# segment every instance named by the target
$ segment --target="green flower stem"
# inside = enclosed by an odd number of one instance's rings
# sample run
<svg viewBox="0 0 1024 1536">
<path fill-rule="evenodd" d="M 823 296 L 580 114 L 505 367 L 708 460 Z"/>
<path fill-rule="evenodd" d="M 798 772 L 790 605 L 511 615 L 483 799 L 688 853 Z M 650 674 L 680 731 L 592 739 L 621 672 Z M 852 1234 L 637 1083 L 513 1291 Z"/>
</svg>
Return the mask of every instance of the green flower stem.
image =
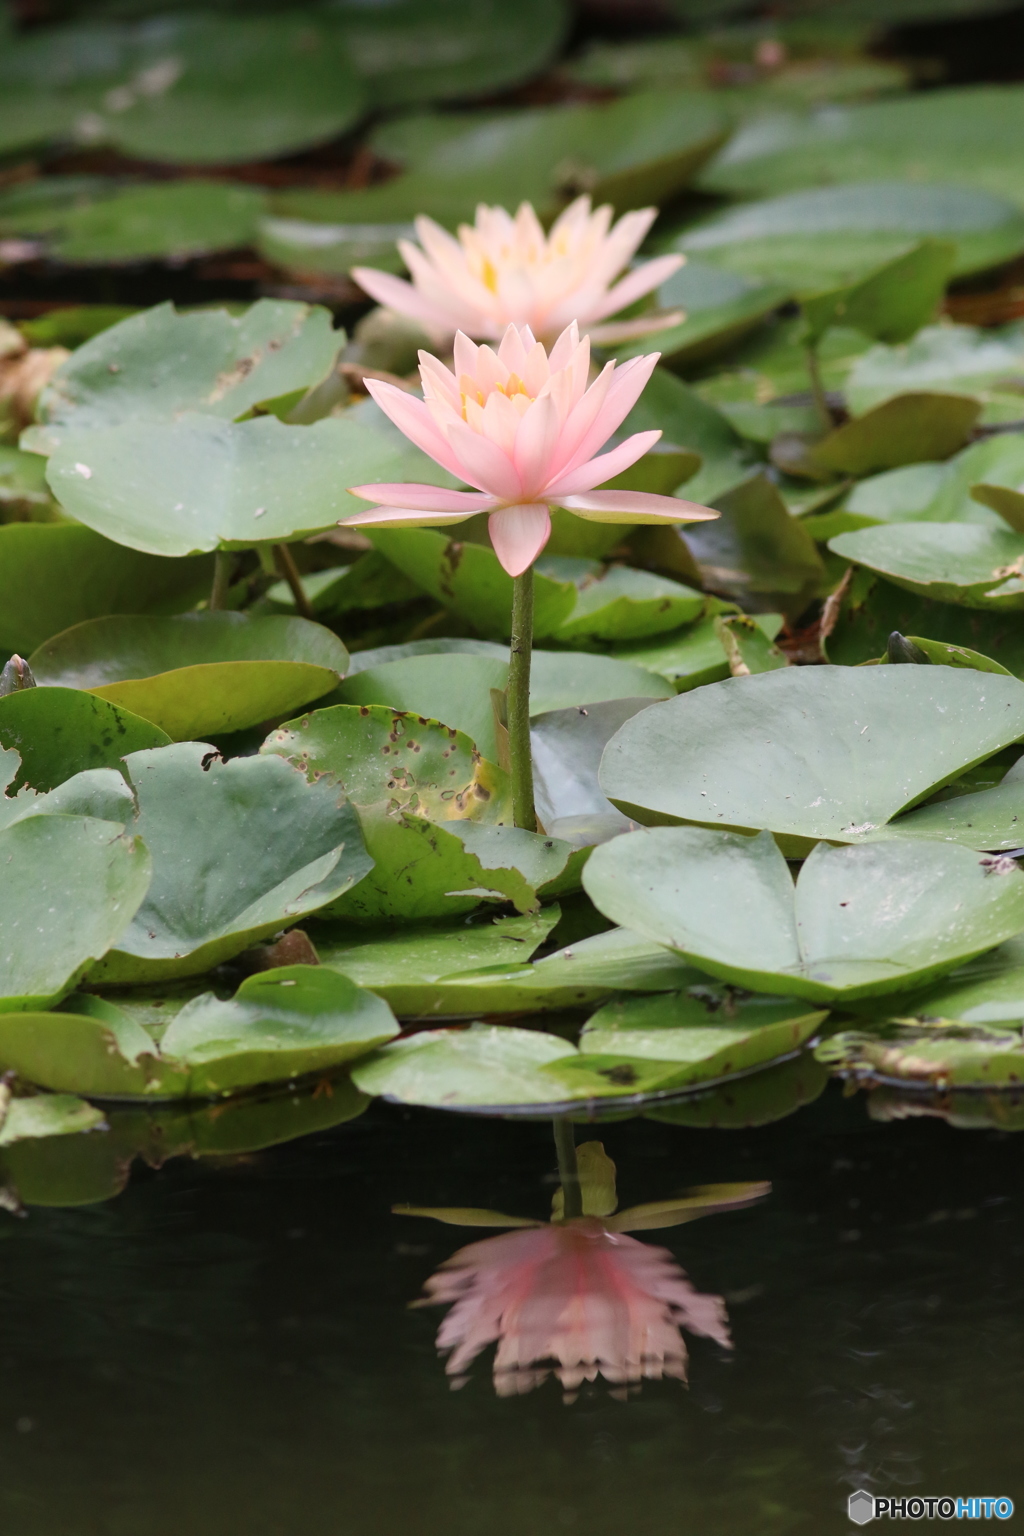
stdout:
<svg viewBox="0 0 1024 1536">
<path fill-rule="evenodd" d="M 313 610 L 303 587 L 300 575 L 289 547 L 283 543 L 274 545 L 274 551 L 279 569 L 291 592 L 297 611 L 302 618 L 309 620 L 314 620 Z"/>
<path fill-rule="evenodd" d="M 209 602 L 209 610 L 223 610 L 226 606 L 226 601 L 235 562 L 234 553 L 218 550 L 215 555 L 214 577 Z"/>
<path fill-rule="evenodd" d="M 514 825 L 532 831 L 537 831 L 530 738 L 530 675 L 532 650 L 534 591 L 532 565 L 513 581 L 512 627 L 507 698 L 507 721 Z"/>
<path fill-rule="evenodd" d="M 559 1173 L 564 1202 L 563 1220 L 581 1217 L 583 1213 L 582 1193 L 575 1147 L 573 1123 L 568 1119 L 560 1118 L 553 1121 L 554 1136 L 557 1154 Z"/>
</svg>

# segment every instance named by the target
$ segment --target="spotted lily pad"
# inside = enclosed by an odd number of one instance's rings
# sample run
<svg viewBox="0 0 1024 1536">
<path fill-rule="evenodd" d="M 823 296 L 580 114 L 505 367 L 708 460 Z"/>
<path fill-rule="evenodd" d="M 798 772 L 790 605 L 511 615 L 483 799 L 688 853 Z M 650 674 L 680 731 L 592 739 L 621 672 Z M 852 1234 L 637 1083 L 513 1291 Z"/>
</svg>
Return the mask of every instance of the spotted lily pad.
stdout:
<svg viewBox="0 0 1024 1536">
<path fill-rule="evenodd" d="M 245 415 L 256 403 L 317 384 L 331 368 L 343 338 L 334 332 L 328 310 L 290 301 L 260 300 L 238 317 L 218 308 L 180 314 L 170 302 L 145 310 L 101 332 L 74 352 L 43 392 L 39 405 L 39 424 L 28 432 L 25 441 L 36 452 L 51 453 L 69 431 L 115 426 L 133 419 L 171 420 L 190 410 L 229 420 Z"/>
<path fill-rule="evenodd" d="M 18 752 L 22 764 L 14 783 L 17 788 L 26 784 L 38 791 L 47 792 L 80 772 L 105 767 L 116 768 L 127 753 L 168 744 L 170 738 L 154 724 L 91 694 L 70 688 L 38 687 L 0 698 L 0 747 Z"/>
<path fill-rule="evenodd" d="M 643 711 L 625 723 L 605 749 L 599 781 L 609 798 L 636 819 L 648 822 L 687 822 L 736 829 L 771 829 L 796 856 L 807 852 L 815 839 L 854 843 L 1024 734 L 1024 687 L 1017 679 L 946 667 L 887 666 L 856 669 L 834 667 L 788 668 L 715 684 Z M 652 774 L 651 764 L 666 766 Z"/>
<path fill-rule="evenodd" d="M 170 738 L 184 740 L 238 730 L 274 718 L 336 687 L 347 666 L 348 653 L 332 631 L 302 619 L 271 616 L 255 618 L 231 612 L 205 612 L 166 618 L 139 616 L 91 620 L 57 636 L 31 655 L 30 664 L 38 683 L 48 688 L 79 689 L 150 721 Z"/>
<path fill-rule="evenodd" d="M 583 875 L 588 894 L 608 917 L 676 950 L 715 976 L 754 989 L 821 1001 L 876 996 L 937 977 L 1024 929 L 1024 877 L 1010 861 L 994 868 L 971 850 L 934 842 L 887 842 L 855 847 L 817 846 L 802 867 L 795 886 L 784 857 L 768 832 L 752 838 L 693 827 L 652 829 L 619 838 L 595 851 Z"/>
<path fill-rule="evenodd" d="M 124 761 L 140 810 L 135 825 L 153 859 L 153 880 L 146 900 L 112 952 L 94 972 L 97 980 L 123 985 L 197 975 L 333 900 L 368 872 L 372 863 L 363 846 L 356 814 L 331 780 L 308 783 L 300 772 L 278 757 L 243 757 L 225 762 L 203 743 L 188 742 L 130 756 Z"/>
</svg>

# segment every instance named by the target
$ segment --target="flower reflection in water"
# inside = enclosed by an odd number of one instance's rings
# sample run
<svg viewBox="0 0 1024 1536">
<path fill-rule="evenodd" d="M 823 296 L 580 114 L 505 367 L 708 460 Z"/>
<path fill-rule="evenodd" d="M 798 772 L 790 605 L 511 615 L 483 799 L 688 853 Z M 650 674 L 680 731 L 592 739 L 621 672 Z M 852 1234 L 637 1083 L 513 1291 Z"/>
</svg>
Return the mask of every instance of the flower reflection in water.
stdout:
<svg viewBox="0 0 1024 1536">
<path fill-rule="evenodd" d="M 542 1223 L 486 1211 L 398 1208 L 405 1214 L 431 1215 L 454 1224 L 521 1228 L 460 1248 L 425 1284 L 426 1297 L 413 1305 L 451 1304 L 437 1335 L 438 1349 L 448 1355 L 446 1370 L 455 1387 L 461 1386 L 473 1361 L 492 1342 L 498 1343 L 493 1366 L 494 1388 L 500 1397 L 530 1392 L 554 1373 L 571 1403 L 582 1383 L 603 1377 L 620 1397 L 644 1379 L 687 1378 L 687 1352 L 682 1330 L 712 1339 L 725 1349 L 732 1348 L 724 1299 L 697 1291 L 668 1250 L 640 1242 L 626 1230 L 675 1225 L 714 1211 L 750 1204 L 769 1192 L 768 1184 L 715 1185 L 676 1199 L 615 1214 L 614 1167 L 598 1142 L 579 1147 L 580 1215 L 563 1215 L 567 1205 L 560 1188 L 551 1222 Z"/>
</svg>

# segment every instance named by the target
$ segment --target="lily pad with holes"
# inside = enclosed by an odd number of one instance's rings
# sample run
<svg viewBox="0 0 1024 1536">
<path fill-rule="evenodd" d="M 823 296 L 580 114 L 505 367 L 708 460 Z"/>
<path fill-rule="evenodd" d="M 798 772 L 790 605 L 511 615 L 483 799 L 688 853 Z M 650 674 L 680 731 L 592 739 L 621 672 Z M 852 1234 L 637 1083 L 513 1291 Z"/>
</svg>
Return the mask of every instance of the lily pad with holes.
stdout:
<svg viewBox="0 0 1024 1536">
<path fill-rule="evenodd" d="M 0 899 L 0 1014 L 49 1007 L 70 991 L 93 964 L 123 938 L 146 895 L 153 867 L 145 845 L 119 824 L 87 816 L 67 814 L 26 816 L 0 832 L 0 860 L 5 874 Z"/>
<path fill-rule="evenodd" d="M 36 452 L 51 453 L 68 431 L 116 426 L 132 419 L 171 420 L 190 410 L 229 420 L 245 415 L 258 402 L 317 384 L 329 372 L 344 337 L 334 332 L 328 310 L 290 301 L 261 300 L 236 317 L 221 308 L 180 313 L 168 302 L 137 314 L 97 334 L 74 352 L 43 391 L 39 406 L 39 422 L 24 439 Z"/>
<path fill-rule="evenodd" d="M 876 996 L 929 981 L 1024 929 L 1024 877 L 1010 861 L 995 868 L 968 849 L 934 842 L 883 842 L 855 847 L 816 846 L 804 864 L 795 886 L 784 857 L 769 832 L 751 838 L 694 827 L 639 831 L 596 849 L 583 874 L 588 895 L 609 918 L 674 949 L 715 976 L 752 989 L 827 1002 Z"/>
<path fill-rule="evenodd" d="M 1008 529 L 955 522 L 935 523 L 916 521 L 867 527 L 832 538 L 828 547 L 835 553 L 924 598 L 978 609 L 1017 610 L 1024 606 L 1024 535 Z"/>
<path fill-rule="evenodd" d="M 177 556 L 215 549 L 244 549 L 259 543 L 287 542 L 330 527 L 352 511 L 346 485 L 392 477 L 448 484 L 452 478 L 409 444 L 363 418 L 326 418 L 310 426 L 287 426 L 272 415 L 235 423 L 197 412 L 187 412 L 173 420 L 129 420 L 118 426 L 66 433 L 50 459 L 46 477 L 57 499 L 71 516 L 118 542 L 154 554 Z"/>
<path fill-rule="evenodd" d="M 14 523 L 0 526 L 0 647 L 27 655 L 52 636 L 78 623 L 108 614 L 136 611 L 141 607 L 154 614 L 181 612 L 209 593 L 214 562 L 207 556 L 172 562 L 122 547 L 87 528 L 69 524 Z"/>
<path fill-rule="evenodd" d="M 794 856 L 802 856 L 816 840 L 857 841 L 1024 735 L 1024 685 L 1014 678 L 940 666 L 892 666 L 855 669 L 830 667 L 784 669 L 713 684 L 647 710 L 627 721 L 605 748 L 600 775 L 602 789 L 623 811 L 644 822 L 687 822 L 736 829 L 771 829 Z"/>
<path fill-rule="evenodd" d="M 102 768 L 117 768 L 126 753 L 167 745 L 170 738 L 152 723 L 89 693 L 64 687 L 37 687 L 0 698 L 0 747 L 18 752 L 22 766 L 13 782 L 15 789 L 29 784 L 35 791 L 48 792 L 80 772 Z"/>
<path fill-rule="evenodd" d="M 332 631 L 302 619 L 279 616 L 252 617 L 230 612 L 203 612 L 168 618 L 137 616 L 93 620 L 63 632 L 31 655 L 30 663 L 37 682 L 50 688 L 77 689 L 138 715 L 177 741 L 239 730 L 276 717 L 335 688 L 347 665 L 348 653 Z"/>
<path fill-rule="evenodd" d="M 308 783 L 300 772 L 278 757 L 244 757 L 225 762 L 203 743 L 188 742 L 129 756 L 124 763 L 140 807 L 135 827 L 153 857 L 153 881 L 146 899 L 115 948 L 95 971 L 96 980 L 124 986 L 199 974 L 332 901 L 369 872 L 372 862 L 364 848 L 356 816 L 332 780 Z"/>
</svg>

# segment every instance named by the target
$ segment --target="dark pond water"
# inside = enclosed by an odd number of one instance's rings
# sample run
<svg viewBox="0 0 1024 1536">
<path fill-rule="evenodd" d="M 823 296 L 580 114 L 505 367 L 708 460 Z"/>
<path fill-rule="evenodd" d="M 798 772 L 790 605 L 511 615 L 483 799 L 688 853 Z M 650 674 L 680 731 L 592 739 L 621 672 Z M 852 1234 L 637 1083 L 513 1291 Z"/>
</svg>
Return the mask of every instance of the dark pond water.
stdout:
<svg viewBox="0 0 1024 1536">
<path fill-rule="evenodd" d="M 735 1345 L 732 1356 L 704 1338 L 692 1340 L 689 1385 L 656 1380 L 623 1403 L 598 1382 L 567 1407 L 556 1381 L 512 1399 L 494 1396 L 488 1355 L 478 1359 L 463 1390 L 452 1392 L 433 1344 L 440 1313 L 407 1307 L 437 1264 L 480 1234 L 389 1214 L 392 1202 L 474 1205 L 545 1216 L 556 1172 L 550 1127 L 398 1111 L 382 1105 L 337 1130 L 244 1158 L 137 1171 L 123 1196 L 99 1205 L 0 1218 L 0 1528 L 6 1536 L 348 1536 L 348 1532 L 459 1536 L 570 1532 L 709 1535 L 850 1532 L 844 1506 L 851 1487 L 901 1493 L 1024 1496 L 1020 1432 L 1024 1362 L 1024 1231 L 1020 1199 L 1024 1137 L 918 1119 L 880 1126 L 836 1086 L 798 1115 L 756 1131 L 702 1131 L 635 1119 L 594 1130 L 618 1164 L 621 1203 L 657 1200 L 699 1183 L 770 1178 L 774 1193 L 764 1204 L 642 1237 L 669 1247 L 699 1289 L 726 1297 Z"/>
</svg>

